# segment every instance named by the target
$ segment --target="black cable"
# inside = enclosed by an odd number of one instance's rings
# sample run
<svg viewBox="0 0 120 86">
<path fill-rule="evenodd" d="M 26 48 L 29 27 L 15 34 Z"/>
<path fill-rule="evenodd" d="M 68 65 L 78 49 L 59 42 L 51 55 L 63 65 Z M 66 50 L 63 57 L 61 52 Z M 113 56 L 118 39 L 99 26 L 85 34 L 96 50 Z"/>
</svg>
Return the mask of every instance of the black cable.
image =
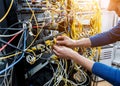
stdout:
<svg viewBox="0 0 120 86">
<path fill-rule="evenodd" d="M 26 22 L 17 22 L 8 27 L 9 28 L 11 28 L 19 24 L 24 24 Z M 7 34 L 5 33 L 9 30 L 7 28 L 7 30 L 2 34 Z M 17 29 L 17 28 L 16 27 L 16 29 Z"/>
</svg>

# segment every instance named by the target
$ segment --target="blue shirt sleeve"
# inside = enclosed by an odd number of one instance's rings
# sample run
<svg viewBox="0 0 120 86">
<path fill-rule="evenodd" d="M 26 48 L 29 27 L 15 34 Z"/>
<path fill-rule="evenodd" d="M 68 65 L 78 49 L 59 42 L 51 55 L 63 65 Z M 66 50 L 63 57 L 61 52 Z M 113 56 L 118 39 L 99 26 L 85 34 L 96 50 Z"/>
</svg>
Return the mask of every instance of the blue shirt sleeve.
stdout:
<svg viewBox="0 0 120 86">
<path fill-rule="evenodd" d="M 110 67 L 101 63 L 97 62 L 95 62 L 92 68 L 92 72 L 96 75 L 104 79 L 109 82 L 115 86 L 120 86 L 120 70 L 116 68 Z"/>
<path fill-rule="evenodd" d="M 111 30 L 98 34 L 94 36 L 90 37 L 91 42 L 91 46 L 94 47 L 106 45 L 112 43 L 117 42 L 115 41 L 120 41 L 120 21 L 119 21 L 117 26 L 113 27 Z"/>
</svg>

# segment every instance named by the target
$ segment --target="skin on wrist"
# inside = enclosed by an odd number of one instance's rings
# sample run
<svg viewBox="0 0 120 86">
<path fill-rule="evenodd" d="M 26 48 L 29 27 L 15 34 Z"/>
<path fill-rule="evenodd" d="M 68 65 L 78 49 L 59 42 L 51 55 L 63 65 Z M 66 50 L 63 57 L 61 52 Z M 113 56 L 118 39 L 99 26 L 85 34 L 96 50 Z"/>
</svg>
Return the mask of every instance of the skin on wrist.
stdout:
<svg viewBox="0 0 120 86">
<path fill-rule="evenodd" d="M 79 40 L 75 40 L 74 46 L 77 47 L 91 47 L 91 42 L 89 38 L 83 38 Z"/>
<path fill-rule="evenodd" d="M 78 53 L 76 52 L 72 52 L 72 53 L 69 57 L 74 61 L 76 62 L 74 63 L 77 63 L 85 68 L 91 72 L 92 72 L 92 69 L 94 62 L 82 56 Z"/>
</svg>

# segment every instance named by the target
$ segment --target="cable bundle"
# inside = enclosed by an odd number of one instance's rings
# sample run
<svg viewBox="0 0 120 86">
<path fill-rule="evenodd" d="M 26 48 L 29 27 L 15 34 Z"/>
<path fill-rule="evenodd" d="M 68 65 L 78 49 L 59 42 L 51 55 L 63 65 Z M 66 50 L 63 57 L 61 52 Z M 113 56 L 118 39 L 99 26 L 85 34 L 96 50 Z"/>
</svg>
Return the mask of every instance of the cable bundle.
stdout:
<svg viewBox="0 0 120 86">
<path fill-rule="evenodd" d="M 94 0 L 76 0 L 78 1 L 70 0 L 18 0 L 17 4 L 18 8 L 17 10 L 18 16 L 18 20 L 21 21 L 14 24 L 8 28 L 4 29 L 5 30 L 3 34 L 0 34 L 0 41 L 3 45 L 0 49 L 2 53 L 6 48 L 8 46 L 12 47 L 14 50 L 14 52 L 11 52 L 4 55 L 0 57 L 0 60 L 12 59 L 12 60 L 11 64 L 7 65 L 6 68 L 0 71 L 0 74 L 7 73 L 12 69 L 14 65 L 18 63 L 24 56 L 27 63 L 28 62 L 32 66 L 38 62 L 41 64 L 40 69 L 40 70 L 48 65 L 50 65 L 50 70 L 52 70 L 53 74 L 51 78 L 46 82 L 44 82 L 43 86 L 64 86 L 62 85 L 69 86 L 89 86 L 90 82 L 90 76 L 88 75 L 86 70 L 80 66 L 79 66 L 72 61 L 62 60 L 55 56 L 52 52 L 52 45 L 56 43 L 55 42 L 54 35 L 58 34 L 58 33 L 63 31 L 65 32 L 67 36 L 71 37 L 73 39 L 77 40 L 85 37 L 89 37 L 96 34 L 100 32 L 101 25 L 100 10 L 98 5 L 96 1 Z M 93 60 L 96 55 L 96 53 L 99 54 L 100 48 L 75 48 L 75 51 L 79 52 L 84 56 L 92 60 Z M 28 70 L 25 75 L 29 78 L 30 78 L 36 74 L 39 70 L 32 68 L 35 70 Z M 20 41 L 16 44 L 17 46 L 14 45 L 10 42 L 14 41 L 17 36 L 20 36 Z M 11 28 L 15 25 L 17 25 L 20 24 L 23 26 L 20 28 Z M 15 33 L 9 34 L 6 33 L 10 31 L 8 30 L 15 31 Z M 7 13 L 4 16 L 0 21 L 2 21 L 6 17 Z M 10 38 L 9 41 L 5 41 L 4 38 Z M 8 9 L 8 13 L 13 1 L 13 0 L 11 2 L 10 8 Z M 49 53 L 49 57 L 45 57 L 48 55 Z"/>
</svg>

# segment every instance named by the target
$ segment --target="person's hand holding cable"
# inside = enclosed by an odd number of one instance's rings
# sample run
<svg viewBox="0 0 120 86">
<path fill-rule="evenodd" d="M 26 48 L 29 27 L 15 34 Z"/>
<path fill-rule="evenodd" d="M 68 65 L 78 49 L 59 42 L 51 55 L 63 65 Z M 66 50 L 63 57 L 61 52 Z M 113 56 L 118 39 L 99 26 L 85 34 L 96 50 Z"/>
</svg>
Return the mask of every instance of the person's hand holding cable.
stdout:
<svg viewBox="0 0 120 86">
<path fill-rule="evenodd" d="M 66 36 L 57 36 L 56 41 L 57 44 L 62 46 L 66 46 L 71 48 L 76 47 L 90 47 L 91 46 L 91 42 L 89 38 L 83 38 L 79 40 L 74 40 Z"/>
<path fill-rule="evenodd" d="M 69 48 L 65 46 L 58 45 L 54 45 L 53 47 L 53 51 L 59 58 L 70 59 L 74 61 L 80 65 L 81 65 L 90 71 L 92 71 L 92 67 L 94 63 L 94 62 L 86 58 L 85 58 L 75 51 L 70 48 Z"/>
<path fill-rule="evenodd" d="M 57 36 L 56 40 L 57 40 L 56 42 L 58 45 L 62 45 L 63 47 L 63 45 L 69 47 L 75 47 L 76 45 L 76 40 L 74 40 L 66 36 Z"/>
<path fill-rule="evenodd" d="M 74 53 L 78 53 L 72 50 L 72 49 L 65 46 L 55 45 L 53 47 L 53 52 L 60 58 L 68 59 L 72 59 L 74 56 L 73 52 Z"/>
<path fill-rule="evenodd" d="M 65 47 L 66 46 L 62 46 L 60 45 L 64 45 L 68 46 L 68 43 L 70 47 L 70 45 L 72 45 L 72 43 L 73 42 L 67 40 L 70 38 L 68 38 L 62 37 L 64 38 L 57 37 L 57 42 L 55 42 L 59 45 L 54 45 L 53 48 L 54 53 L 60 57 L 65 58 L 69 58 L 73 60 L 80 65 L 93 73 L 98 76 L 109 82 L 113 85 L 116 86 L 120 86 L 120 70 L 116 68 L 108 66 L 104 64 L 97 62 L 92 61 L 82 56 L 78 53 L 69 48 Z M 95 47 L 102 46 L 113 43 L 117 41 L 120 41 L 120 20 L 117 25 L 111 29 L 105 32 L 97 34 L 89 38 L 85 38 L 75 41 L 75 47 Z M 108 9 L 110 11 L 115 11 L 118 15 L 120 18 L 120 10 L 119 8 L 120 4 L 120 0 L 110 0 L 109 6 Z M 69 44 L 69 41 L 71 43 L 71 44 Z M 73 45 L 74 47 L 74 42 Z M 60 39 L 62 40 L 59 40 Z"/>
<path fill-rule="evenodd" d="M 56 37 L 56 45 L 53 46 L 53 52 L 59 57 L 67 59 L 69 58 L 70 59 L 74 59 L 74 54 L 78 53 L 76 52 L 70 48 L 79 47 L 90 47 L 91 45 L 90 39 L 89 38 L 85 38 L 78 40 L 74 40 L 66 36 L 62 36 L 62 34 L 60 37 L 60 35 Z"/>
</svg>

